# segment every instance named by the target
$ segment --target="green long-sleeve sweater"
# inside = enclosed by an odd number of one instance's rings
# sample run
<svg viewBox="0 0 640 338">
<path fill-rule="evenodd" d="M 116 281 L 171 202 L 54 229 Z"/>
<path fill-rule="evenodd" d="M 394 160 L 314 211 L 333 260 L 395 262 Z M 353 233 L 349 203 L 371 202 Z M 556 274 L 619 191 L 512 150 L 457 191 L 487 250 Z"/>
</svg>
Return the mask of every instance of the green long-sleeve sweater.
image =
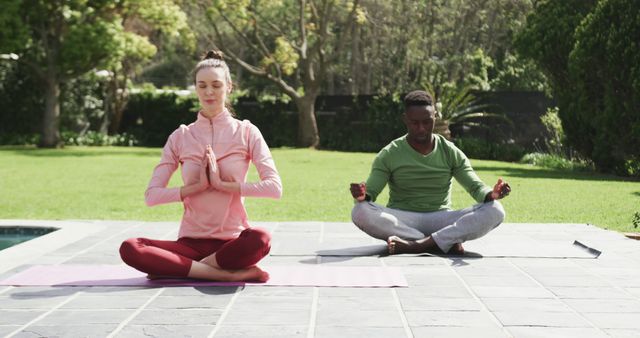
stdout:
<svg viewBox="0 0 640 338">
<path fill-rule="evenodd" d="M 388 207 L 403 210 L 423 212 L 428 212 L 451 208 L 451 193 L 452 177 L 456 179 L 477 202 L 484 202 L 485 196 L 493 190 L 484 184 L 473 170 L 468 159 L 464 153 L 453 144 L 440 135 L 435 135 L 435 147 L 431 153 L 423 155 L 414 150 L 408 143 L 405 135 L 393 141 L 379 152 L 372 165 L 372 169 L 367 182 L 367 193 L 373 202 L 388 182 L 390 190 Z"/>
</svg>

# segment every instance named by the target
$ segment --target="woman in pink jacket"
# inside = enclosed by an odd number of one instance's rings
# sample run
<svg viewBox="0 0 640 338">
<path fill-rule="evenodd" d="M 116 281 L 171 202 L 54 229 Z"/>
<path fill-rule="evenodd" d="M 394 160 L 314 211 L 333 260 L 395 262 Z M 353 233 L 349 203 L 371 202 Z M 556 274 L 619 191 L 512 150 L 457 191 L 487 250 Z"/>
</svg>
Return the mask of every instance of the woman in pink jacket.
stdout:
<svg viewBox="0 0 640 338">
<path fill-rule="evenodd" d="M 233 90 L 229 69 L 220 52 L 209 51 L 194 69 L 195 85 L 201 108 L 196 120 L 187 126 L 182 125 L 170 135 L 164 148 L 160 162 L 155 168 L 145 194 L 146 204 L 150 206 L 174 202 L 183 202 L 184 212 L 177 241 L 154 240 L 145 238 L 131 238 L 122 243 L 119 253 L 125 263 L 153 277 L 185 277 L 220 281 L 267 280 L 270 275 L 255 265 L 270 251 L 270 234 L 264 230 L 250 227 L 243 201 L 245 196 L 279 198 L 282 193 L 282 184 L 269 149 L 258 128 L 247 121 L 240 121 L 234 118 L 225 106 L 228 94 Z M 180 165 L 184 185 L 176 188 L 166 188 L 171 176 Z M 250 162 L 254 162 L 261 180 L 256 183 L 245 182 Z"/>
</svg>

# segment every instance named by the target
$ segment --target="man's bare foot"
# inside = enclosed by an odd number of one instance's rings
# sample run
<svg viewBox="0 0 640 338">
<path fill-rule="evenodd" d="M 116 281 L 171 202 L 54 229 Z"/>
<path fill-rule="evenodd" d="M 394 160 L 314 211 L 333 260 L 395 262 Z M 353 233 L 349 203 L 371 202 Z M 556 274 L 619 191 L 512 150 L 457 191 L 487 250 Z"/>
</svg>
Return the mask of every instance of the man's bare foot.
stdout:
<svg viewBox="0 0 640 338">
<path fill-rule="evenodd" d="M 447 254 L 452 255 L 460 255 L 460 256 L 464 255 L 465 251 L 461 243 L 457 243 L 453 245 L 447 253 Z"/>
<path fill-rule="evenodd" d="M 387 241 L 389 254 L 416 253 L 430 253 L 454 255 L 464 255 L 464 249 L 461 243 L 454 244 L 447 253 L 444 253 L 435 243 L 430 237 L 425 239 L 416 241 L 403 239 L 396 236 L 390 236 Z"/>
<path fill-rule="evenodd" d="M 389 254 L 414 253 L 419 253 L 424 252 L 427 248 L 424 243 L 420 243 L 416 241 L 410 240 L 406 240 L 396 236 L 390 236 L 387 241 Z"/>
</svg>

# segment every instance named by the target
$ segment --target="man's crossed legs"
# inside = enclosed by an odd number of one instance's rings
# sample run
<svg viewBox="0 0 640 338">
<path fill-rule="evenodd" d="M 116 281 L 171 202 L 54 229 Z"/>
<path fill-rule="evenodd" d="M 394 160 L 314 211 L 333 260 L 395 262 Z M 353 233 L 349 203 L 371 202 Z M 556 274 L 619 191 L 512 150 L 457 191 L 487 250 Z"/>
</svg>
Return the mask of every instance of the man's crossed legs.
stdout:
<svg viewBox="0 0 640 338">
<path fill-rule="evenodd" d="M 375 238 L 387 241 L 390 254 L 412 252 L 426 252 L 438 249 L 445 253 L 460 254 L 464 252 L 461 243 L 482 237 L 502 223 L 505 216 L 505 212 L 501 204 L 496 200 L 489 202 L 477 204 L 471 207 L 459 210 L 444 210 L 432 212 L 414 212 L 388 208 L 372 202 L 360 202 L 355 205 L 352 211 L 352 221 L 364 232 Z"/>
</svg>

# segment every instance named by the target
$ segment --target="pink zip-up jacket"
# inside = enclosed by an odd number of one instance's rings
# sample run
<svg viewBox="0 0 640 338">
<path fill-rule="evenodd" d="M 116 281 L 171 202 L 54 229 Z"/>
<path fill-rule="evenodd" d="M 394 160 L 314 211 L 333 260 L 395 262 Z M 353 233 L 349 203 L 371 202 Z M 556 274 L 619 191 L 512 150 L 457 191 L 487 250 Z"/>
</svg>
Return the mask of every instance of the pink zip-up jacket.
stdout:
<svg viewBox="0 0 640 338">
<path fill-rule="evenodd" d="M 280 198 L 282 193 L 282 184 L 269 149 L 259 129 L 248 121 L 240 121 L 232 117 L 225 108 L 225 111 L 210 119 L 199 113 L 196 121 L 187 126 L 182 125 L 170 135 L 164 148 L 160 162 L 155 168 L 145 194 L 145 201 L 148 206 L 181 201 L 180 187 L 166 188 L 172 175 L 180 165 L 184 185 L 195 183 L 199 178 L 199 172 L 205 153 L 205 146 L 210 144 L 217 159 L 221 179 L 225 181 L 240 182 L 241 190 L 240 194 L 217 191 L 211 188 L 200 193 L 184 198 L 184 212 L 178 237 L 201 238 L 232 239 L 238 237 L 241 232 L 249 227 L 246 211 L 243 204 L 245 196 L 276 198 Z M 255 183 L 245 182 L 250 161 L 254 163 L 261 180 Z"/>
</svg>

